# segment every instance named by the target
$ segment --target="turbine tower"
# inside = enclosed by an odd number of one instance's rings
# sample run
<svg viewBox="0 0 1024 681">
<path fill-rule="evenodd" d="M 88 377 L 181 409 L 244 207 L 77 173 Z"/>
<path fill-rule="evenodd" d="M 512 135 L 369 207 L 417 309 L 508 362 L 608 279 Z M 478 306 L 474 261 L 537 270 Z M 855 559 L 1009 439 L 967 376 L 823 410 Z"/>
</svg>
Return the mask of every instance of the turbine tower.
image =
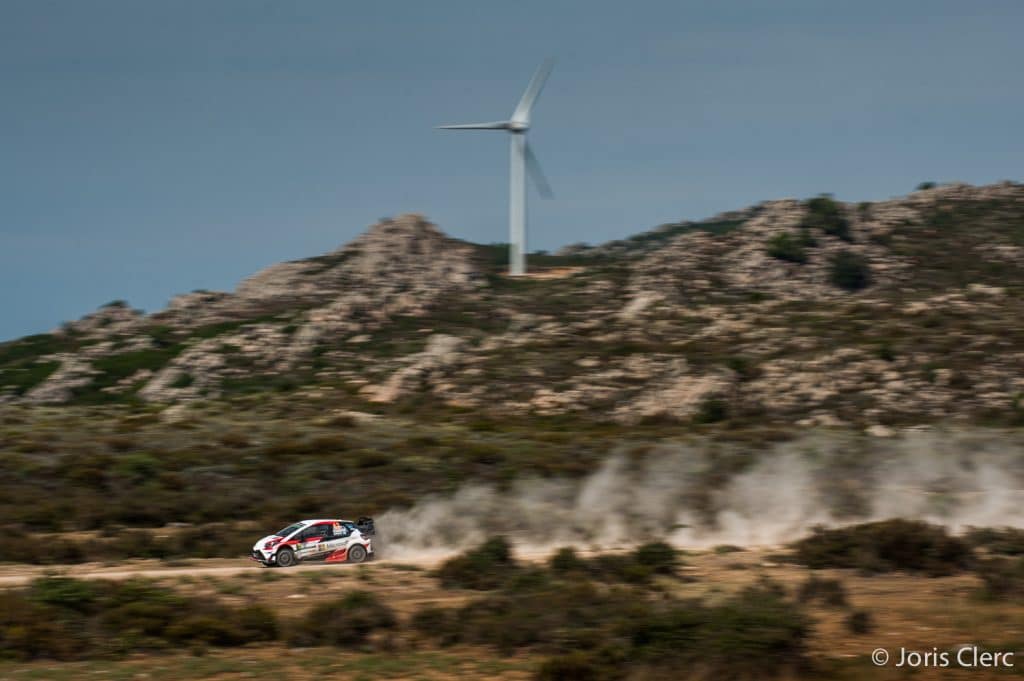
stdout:
<svg viewBox="0 0 1024 681">
<path fill-rule="evenodd" d="M 533 77 L 509 120 L 484 123 L 438 126 L 439 129 L 462 130 L 503 130 L 510 133 L 510 183 L 509 212 L 510 252 L 509 275 L 519 276 L 526 274 L 526 197 L 525 176 L 528 169 L 541 195 L 549 199 L 553 194 L 536 158 L 526 140 L 526 134 L 529 129 L 531 110 L 544 85 L 553 66 L 553 60 L 549 58 L 543 62 Z"/>
</svg>

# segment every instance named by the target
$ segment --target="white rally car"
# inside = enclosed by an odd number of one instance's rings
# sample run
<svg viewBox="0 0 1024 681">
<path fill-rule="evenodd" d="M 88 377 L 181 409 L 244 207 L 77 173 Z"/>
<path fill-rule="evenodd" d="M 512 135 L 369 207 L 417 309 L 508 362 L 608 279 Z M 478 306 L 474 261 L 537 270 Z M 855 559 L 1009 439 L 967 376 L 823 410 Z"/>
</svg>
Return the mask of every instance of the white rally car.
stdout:
<svg viewBox="0 0 1024 681">
<path fill-rule="evenodd" d="M 372 536 L 374 532 L 373 519 L 363 517 L 356 522 L 339 519 L 316 519 L 299 521 L 275 533 L 262 538 L 253 546 L 251 558 L 267 566 L 290 567 L 301 561 L 347 562 L 360 563 L 373 555 Z"/>
</svg>

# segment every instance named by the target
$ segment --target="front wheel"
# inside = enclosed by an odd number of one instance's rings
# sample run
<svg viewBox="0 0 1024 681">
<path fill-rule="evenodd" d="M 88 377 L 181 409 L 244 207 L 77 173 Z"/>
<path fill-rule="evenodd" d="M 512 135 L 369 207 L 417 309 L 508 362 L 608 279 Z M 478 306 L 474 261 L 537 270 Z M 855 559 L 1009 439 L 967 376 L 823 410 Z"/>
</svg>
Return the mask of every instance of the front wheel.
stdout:
<svg viewBox="0 0 1024 681">
<path fill-rule="evenodd" d="M 356 544 L 348 549 L 348 561 L 352 563 L 361 563 L 367 558 L 367 551 L 362 545 Z"/>
<path fill-rule="evenodd" d="M 287 547 L 279 551 L 277 555 L 277 566 L 286 568 L 293 566 L 296 561 L 293 551 Z"/>
</svg>

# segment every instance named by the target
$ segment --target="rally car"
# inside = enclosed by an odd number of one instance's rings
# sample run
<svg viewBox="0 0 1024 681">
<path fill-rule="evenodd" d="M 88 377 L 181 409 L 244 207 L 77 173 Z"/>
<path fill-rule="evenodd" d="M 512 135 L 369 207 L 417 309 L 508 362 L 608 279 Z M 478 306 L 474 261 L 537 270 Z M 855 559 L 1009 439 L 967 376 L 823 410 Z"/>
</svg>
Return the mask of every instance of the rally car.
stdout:
<svg viewBox="0 0 1024 681">
<path fill-rule="evenodd" d="M 251 558 L 266 566 L 290 567 L 301 561 L 315 561 L 360 563 L 373 556 L 372 536 L 374 532 L 373 519 L 363 517 L 356 522 L 339 519 L 316 519 L 299 521 L 261 539 L 253 546 Z"/>
</svg>

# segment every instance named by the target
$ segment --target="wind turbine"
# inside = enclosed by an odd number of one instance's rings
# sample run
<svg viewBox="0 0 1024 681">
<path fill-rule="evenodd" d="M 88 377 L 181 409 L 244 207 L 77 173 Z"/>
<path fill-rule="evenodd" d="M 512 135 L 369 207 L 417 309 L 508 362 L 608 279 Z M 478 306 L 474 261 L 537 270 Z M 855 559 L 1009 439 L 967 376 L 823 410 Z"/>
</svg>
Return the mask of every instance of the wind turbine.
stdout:
<svg viewBox="0 0 1024 681">
<path fill-rule="evenodd" d="M 553 66 L 553 60 L 549 58 L 543 62 L 536 72 L 511 116 L 508 120 L 484 123 L 438 126 L 439 129 L 460 130 L 503 130 L 510 133 L 510 187 L 509 210 L 510 252 L 509 275 L 520 276 L 526 274 L 526 199 L 525 178 L 527 167 L 542 197 L 550 198 L 553 194 L 536 158 L 526 140 L 526 134 L 529 129 L 531 110 L 544 85 Z"/>
</svg>

